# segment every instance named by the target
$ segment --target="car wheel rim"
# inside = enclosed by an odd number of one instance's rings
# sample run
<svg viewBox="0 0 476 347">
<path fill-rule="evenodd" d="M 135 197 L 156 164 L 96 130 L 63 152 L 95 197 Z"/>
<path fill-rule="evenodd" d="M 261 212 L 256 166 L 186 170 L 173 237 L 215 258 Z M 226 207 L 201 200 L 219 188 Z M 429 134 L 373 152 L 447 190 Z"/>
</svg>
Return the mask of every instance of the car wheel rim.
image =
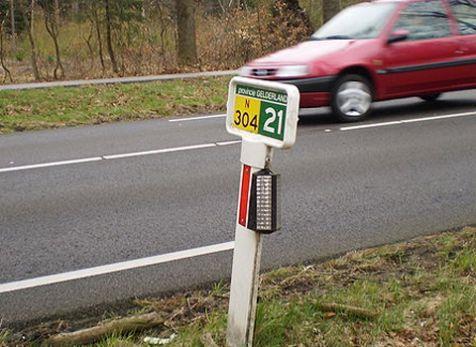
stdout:
<svg viewBox="0 0 476 347">
<path fill-rule="evenodd" d="M 366 84 L 358 81 L 349 81 L 342 84 L 339 88 L 337 92 L 337 105 L 340 111 L 347 116 L 352 117 L 358 117 L 363 115 L 367 113 L 370 108 L 372 100 L 370 90 Z"/>
</svg>

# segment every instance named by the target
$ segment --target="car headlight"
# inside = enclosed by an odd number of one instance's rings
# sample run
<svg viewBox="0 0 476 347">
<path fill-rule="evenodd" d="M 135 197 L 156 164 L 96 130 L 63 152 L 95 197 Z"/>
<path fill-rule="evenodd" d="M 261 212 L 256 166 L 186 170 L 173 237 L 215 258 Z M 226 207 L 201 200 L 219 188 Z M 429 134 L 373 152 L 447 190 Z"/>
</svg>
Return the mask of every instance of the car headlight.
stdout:
<svg viewBox="0 0 476 347">
<path fill-rule="evenodd" d="M 308 66 L 304 65 L 296 65 L 292 66 L 285 66 L 278 68 L 278 70 L 276 74 L 277 77 L 285 78 L 296 77 L 301 77 L 305 76 L 309 74 L 309 70 Z"/>
<path fill-rule="evenodd" d="M 241 76 L 244 77 L 252 75 L 252 71 L 253 69 L 247 66 L 243 66 L 245 67 L 240 68 L 238 72 L 240 77 Z"/>
</svg>

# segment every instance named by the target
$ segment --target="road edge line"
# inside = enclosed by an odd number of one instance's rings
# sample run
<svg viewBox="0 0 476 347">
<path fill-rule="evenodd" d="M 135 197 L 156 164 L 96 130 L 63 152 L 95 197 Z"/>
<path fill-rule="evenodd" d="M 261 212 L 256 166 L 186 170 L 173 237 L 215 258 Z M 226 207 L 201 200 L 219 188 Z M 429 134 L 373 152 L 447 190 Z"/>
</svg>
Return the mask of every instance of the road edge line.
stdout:
<svg viewBox="0 0 476 347">
<path fill-rule="evenodd" d="M 0 168 L 0 173 L 28 170 L 32 169 L 43 168 L 58 166 L 70 165 L 74 164 L 94 162 L 103 160 L 103 157 L 90 157 L 88 158 L 69 160 L 52 162 L 36 164 L 19 166 L 13 167 Z"/>
<path fill-rule="evenodd" d="M 236 242 L 233 241 L 206 246 L 149 257 L 137 259 L 105 265 L 73 271 L 38 277 L 29 279 L 10 282 L 0 284 L 0 294 L 60 283 L 103 275 L 146 267 L 190 258 L 233 250 Z"/>
<path fill-rule="evenodd" d="M 407 119 L 396 121 L 385 122 L 377 123 L 366 124 L 354 126 L 340 127 L 339 130 L 342 131 L 356 130 L 363 129 L 379 127 L 394 125 L 399 125 L 403 124 L 421 122 L 434 120 L 447 119 L 455 118 L 472 116 L 476 116 L 476 111 L 460 113 L 455 114 L 443 115 L 437 116 L 425 117 L 413 119 Z"/>
</svg>

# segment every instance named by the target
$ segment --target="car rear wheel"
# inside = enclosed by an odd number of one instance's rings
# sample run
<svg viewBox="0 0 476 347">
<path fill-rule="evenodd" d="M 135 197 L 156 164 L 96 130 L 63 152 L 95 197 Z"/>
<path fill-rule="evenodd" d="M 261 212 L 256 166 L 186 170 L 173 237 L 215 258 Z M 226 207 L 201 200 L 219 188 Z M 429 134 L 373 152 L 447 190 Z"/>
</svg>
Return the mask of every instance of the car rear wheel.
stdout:
<svg viewBox="0 0 476 347">
<path fill-rule="evenodd" d="M 345 75 L 338 79 L 333 90 L 332 95 L 331 107 L 334 114 L 337 119 L 342 122 L 355 122 L 360 121 L 367 117 L 371 113 L 372 93 L 370 83 L 366 78 L 360 75 L 348 74 L 350 75 Z"/>
<path fill-rule="evenodd" d="M 436 94 L 432 94 L 421 96 L 420 97 L 421 99 L 428 102 L 432 102 L 437 100 L 441 95 L 441 93 L 434 93 Z"/>
</svg>

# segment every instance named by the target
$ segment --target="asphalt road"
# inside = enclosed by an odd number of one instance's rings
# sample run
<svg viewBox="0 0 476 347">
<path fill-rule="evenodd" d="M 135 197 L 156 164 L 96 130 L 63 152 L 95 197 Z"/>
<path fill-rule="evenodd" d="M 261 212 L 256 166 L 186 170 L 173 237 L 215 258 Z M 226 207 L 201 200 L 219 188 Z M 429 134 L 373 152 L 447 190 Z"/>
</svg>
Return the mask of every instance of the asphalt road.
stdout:
<svg viewBox="0 0 476 347">
<path fill-rule="evenodd" d="M 25 289 L 5 289 L 27 280 L 105 265 L 229 242 L 233 240 L 240 171 L 240 145 L 225 130 L 223 117 L 178 121 L 169 119 L 7 135 L 0 138 L 0 315 L 7 324 L 129 298 L 167 292 L 230 278 L 231 250 L 70 281 Z M 283 230 L 264 239 L 263 269 L 335 255 L 346 251 L 410 238 L 419 235 L 476 223 L 476 90 L 448 94 L 441 102 L 426 104 L 414 98 L 377 104 L 374 116 L 364 123 L 345 125 L 332 123 L 326 110 L 319 110 L 301 117 L 297 143 L 292 150 L 275 152 L 273 170 L 282 174 Z M 434 118 L 443 114 L 449 118 Z"/>
</svg>

